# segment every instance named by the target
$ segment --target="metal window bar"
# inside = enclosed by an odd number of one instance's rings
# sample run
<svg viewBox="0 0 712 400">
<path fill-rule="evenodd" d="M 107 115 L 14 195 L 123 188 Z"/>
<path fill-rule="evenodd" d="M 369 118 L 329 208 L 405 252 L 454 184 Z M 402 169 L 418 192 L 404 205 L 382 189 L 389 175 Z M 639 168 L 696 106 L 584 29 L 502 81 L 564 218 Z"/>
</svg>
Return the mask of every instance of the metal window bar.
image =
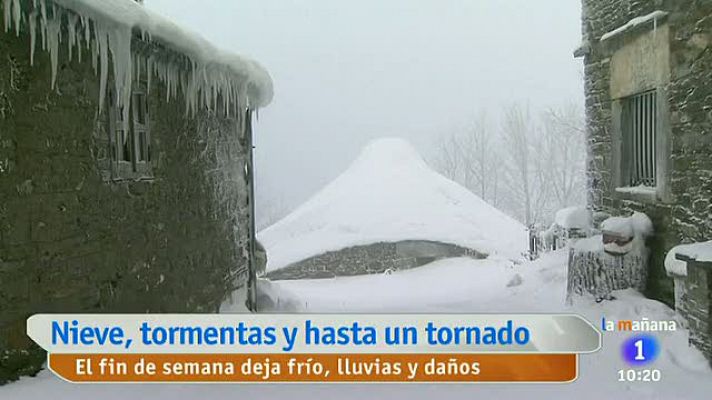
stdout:
<svg viewBox="0 0 712 400">
<path fill-rule="evenodd" d="M 627 98 L 624 106 L 625 130 L 624 135 L 626 144 L 625 153 L 628 158 L 628 185 L 633 186 L 643 185 L 652 187 L 656 186 L 656 137 L 657 133 L 656 102 L 656 91 L 649 91 Z"/>
<path fill-rule="evenodd" d="M 136 155 L 135 159 L 137 163 L 144 163 L 150 160 L 148 145 L 149 141 L 149 134 L 147 118 L 147 104 L 145 91 L 141 88 L 134 90 L 132 97 L 132 104 L 131 104 L 134 141 L 134 151 Z"/>
</svg>

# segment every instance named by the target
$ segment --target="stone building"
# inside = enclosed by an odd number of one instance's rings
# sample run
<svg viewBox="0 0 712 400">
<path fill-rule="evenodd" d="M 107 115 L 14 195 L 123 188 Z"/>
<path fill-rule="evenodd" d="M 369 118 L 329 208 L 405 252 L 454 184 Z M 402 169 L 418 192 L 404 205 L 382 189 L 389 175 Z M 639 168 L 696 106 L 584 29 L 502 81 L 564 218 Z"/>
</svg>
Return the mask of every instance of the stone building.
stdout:
<svg viewBox="0 0 712 400">
<path fill-rule="evenodd" d="M 675 303 L 673 279 L 666 274 L 664 263 L 666 253 L 677 244 L 712 240 L 712 106 L 712 0 L 583 0 L 583 45 L 574 53 L 584 61 L 588 150 L 589 206 L 599 215 L 629 215 L 635 211 L 645 212 L 654 222 L 655 234 L 647 243 L 651 253 L 646 289 L 646 295 L 671 305 Z M 700 296 L 710 296 L 710 286 L 702 282 L 702 289 L 693 292 Z"/>
<path fill-rule="evenodd" d="M 0 33 L 0 384 L 21 375 L 34 373 L 44 361 L 44 355 L 24 334 L 26 317 L 38 312 L 215 312 L 228 294 L 248 281 L 254 242 L 251 179 L 251 113 L 271 101 L 272 84 L 267 72 L 251 60 L 223 52 L 131 0 L 97 2 L 88 0 L 2 0 L 4 26 Z"/>
<path fill-rule="evenodd" d="M 645 212 L 653 221 L 656 232 L 649 245 L 653 251 L 647 289 L 649 296 L 673 304 L 673 282 L 664 272 L 664 255 L 676 244 L 710 239 L 712 231 L 712 83 L 712 2 L 693 0 L 583 0 L 583 45 L 575 53 L 584 60 L 588 149 L 589 204 L 593 210 L 614 215 L 624 215 L 636 211 Z"/>
<path fill-rule="evenodd" d="M 349 168 L 323 189 L 281 221 L 259 233 L 258 238 L 267 250 L 267 278 L 272 280 L 285 279 L 320 278 L 378 273 L 414 268 L 442 258 L 461 257 L 484 258 L 493 255 L 514 259 L 521 258 L 526 251 L 527 241 L 526 229 L 519 223 L 488 204 L 465 188 L 432 170 L 408 142 L 397 138 L 382 138 L 369 143 Z"/>
</svg>

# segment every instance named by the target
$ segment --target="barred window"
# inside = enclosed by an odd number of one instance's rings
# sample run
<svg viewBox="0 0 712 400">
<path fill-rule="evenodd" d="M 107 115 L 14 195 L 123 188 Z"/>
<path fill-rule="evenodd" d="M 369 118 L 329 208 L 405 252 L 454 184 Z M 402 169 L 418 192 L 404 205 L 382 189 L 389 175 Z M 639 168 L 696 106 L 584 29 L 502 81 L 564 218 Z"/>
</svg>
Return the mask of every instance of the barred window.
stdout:
<svg viewBox="0 0 712 400">
<path fill-rule="evenodd" d="M 623 99 L 621 121 L 623 145 L 624 184 L 631 186 L 642 186 L 656 187 L 656 139 L 658 128 L 656 90 L 651 90 Z"/>
<path fill-rule="evenodd" d="M 113 91 L 109 91 L 108 98 L 109 114 L 110 150 L 113 180 L 136 179 L 152 179 L 153 175 L 151 163 L 152 157 L 152 152 L 150 132 L 150 118 L 148 107 L 146 82 L 134 82 L 131 95 L 128 113 L 124 113 L 124 108 L 117 105 Z"/>
</svg>

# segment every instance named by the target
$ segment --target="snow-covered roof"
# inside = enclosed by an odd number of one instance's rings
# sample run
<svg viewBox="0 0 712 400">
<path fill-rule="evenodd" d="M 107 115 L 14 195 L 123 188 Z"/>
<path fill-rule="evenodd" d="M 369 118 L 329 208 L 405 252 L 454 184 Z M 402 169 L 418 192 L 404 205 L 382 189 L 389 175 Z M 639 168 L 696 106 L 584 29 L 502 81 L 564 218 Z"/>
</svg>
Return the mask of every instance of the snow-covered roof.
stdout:
<svg viewBox="0 0 712 400">
<path fill-rule="evenodd" d="M 267 250 L 268 261 L 267 272 L 279 269 L 312 256 L 353 246 L 405 240 L 433 240 L 462 246 L 488 254 L 518 259 L 526 249 L 527 235 L 523 225 L 491 206 L 463 187 L 430 169 L 413 147 L 404 139 L 386 138 L 371 142 L 345 172 L 285 218 L 258 234 L 258 238 Z"/>
<path fill-rule="evenodd" d="M 708 242 L 703 242 L 679 245 L 670 250 L 667 254 L 665 260 L 665 267 L 668 275 L 687 276 L 687 263 L 684 261 L 677 258 L 678 255 L 701 262 L 712 262 L 712 241 L 706 241 Z"/>
<path fill-rule="evenodd" d="M 179 85 L 185 96 L 188 108 L 193 111 L 200 105 L 216 108 L 219 94 L 226 106 L 236 104 L 254 109 L 268 105 L 273 95 L 272 80 L 264 68 L 248 58 L 220 50 L 198 35 L 183 28 L 132 0 L 32 0 L 32 5 L 23 9 L 19 0 L 0 0 L 3 4 L 5 31 L 14 28 L 19 35 L 21 24 L 26 23 L 31 36 L 31 55 L 33 60 L 36 45 L 50 52 L 53 86 L 56 77 L 59 42 L 68 42 L 62 49 L 68 48 L 70 59 L 73 52 L 80 58 L 82 47 L 93 49 L 92 59 L 98 67 L 101 78 L 101 98 L 105 93 L 110 53 L 114 73 L 119 105 L 123 105 L 130 94 L 130 82 L 135 74 L 148 73 L 149 79 L 154 74 L 168 85 L 170 94 L 174 95 Z M 131 43 L 134 33 L 139 33 L 146 41 L 154 41 L 189 58 L 193 71 L 184 72 L 170 61 L 158 58 L 143 58 L 132 53 Z M 66 23 L 66 35 L 61 34 Z M 41 44 L 36 42 L 41 36 Z"/>
<path fill-rule="evenodd" d="M 634 18 L 629 21 L 625 24 L 601 36 L 600 40 L 605 41 L 621 34 L 625 32 L 638 26 L 648 22 L 652 22 L 656 25 L 658 20 L 665 18 L 668 14 L 667 12 L 659 10 L 658 10 L 646 15 Z"/>
</svg>

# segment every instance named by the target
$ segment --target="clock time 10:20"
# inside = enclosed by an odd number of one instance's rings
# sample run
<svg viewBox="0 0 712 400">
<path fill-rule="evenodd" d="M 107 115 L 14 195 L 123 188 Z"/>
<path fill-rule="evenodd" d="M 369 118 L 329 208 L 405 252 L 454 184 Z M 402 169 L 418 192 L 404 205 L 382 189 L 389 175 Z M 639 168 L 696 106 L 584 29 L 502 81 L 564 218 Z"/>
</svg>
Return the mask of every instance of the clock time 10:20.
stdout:
<svg viewBox="0 0 712 400">
<path fill-rule="evenodd" d="M 657 382 L 661 380 L 661 371 L 657 369 L 622 369 L 618 371 L 618 382 Z"/>
</svg>

